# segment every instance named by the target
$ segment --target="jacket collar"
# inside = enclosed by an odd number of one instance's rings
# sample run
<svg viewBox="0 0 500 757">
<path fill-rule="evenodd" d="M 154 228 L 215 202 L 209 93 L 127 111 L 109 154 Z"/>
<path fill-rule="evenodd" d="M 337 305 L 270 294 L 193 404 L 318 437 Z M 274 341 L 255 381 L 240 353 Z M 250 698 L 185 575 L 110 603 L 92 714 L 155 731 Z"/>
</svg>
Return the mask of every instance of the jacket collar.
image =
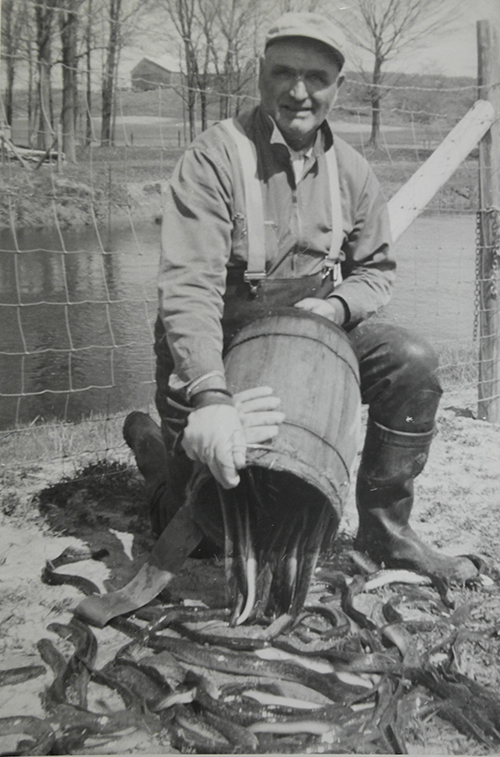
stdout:
<svg viewBox="0 0 500 757">
<path fill-rule="evenodd" d="M 258 109 L 258 118 L 265 136 L 268 138 L 271 145 L 282 145 L 287 148 L 288 154 L 290 149 L 277 125 L 272 117 L 268 114 L 259 106 Z M 324 153 L 332 147 L 334 140 L 333 134 L 327 121 L 325 119 L 318 129 L 310 156 L 316 158 Z"/>
</svg>

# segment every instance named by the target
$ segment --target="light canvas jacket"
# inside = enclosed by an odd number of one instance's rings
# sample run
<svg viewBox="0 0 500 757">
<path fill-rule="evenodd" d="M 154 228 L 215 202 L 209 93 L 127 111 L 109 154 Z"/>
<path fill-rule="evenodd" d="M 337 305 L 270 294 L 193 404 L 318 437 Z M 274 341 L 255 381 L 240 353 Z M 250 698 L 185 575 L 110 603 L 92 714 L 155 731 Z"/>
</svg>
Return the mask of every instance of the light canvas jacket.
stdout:
<svg viewBox="0 0 500 757">
<path fill-rule="evenodd" d="M 296 184 L 290 153 L 281 134 L 270 117 L 258 107 L 239 122 L 255 145 L 265 213 L 266 265 L 267 276 L 283 279 L 301 277 L 321 271 L 330 246 L 331 232 L 330 192 L 324 152 L 335 148 L 338 166 L 344 236 L 340 258 L 343 280 L 334 292 L 348 306 L 350 328 L 380 309 L 389 301 L 395 273 L 395 263 L 390 253 L 391 238 L 387 206 L 376 177 L 365 159 L 344 141 L 334 136 L 325 120 L 318 132 L 311 155 L 307 158 L 301 180 Z M 188 147 L 175 168 L 168 190 L 163 216 L 159 288 L 159 306 L 175 368 L 170 382 L 173 389 L 180 390 L 204 374 L 216 371 L 223 373 L 221 319 L 223 311 L 227 269 L 232 268 L 244 271 L 247 257 L 245 203 L 241 165 L 235 144 L 221 123 L 206 130 Z M 221 386 L 220 380 L 214 378 L 212 386 Z"/>
</svg>

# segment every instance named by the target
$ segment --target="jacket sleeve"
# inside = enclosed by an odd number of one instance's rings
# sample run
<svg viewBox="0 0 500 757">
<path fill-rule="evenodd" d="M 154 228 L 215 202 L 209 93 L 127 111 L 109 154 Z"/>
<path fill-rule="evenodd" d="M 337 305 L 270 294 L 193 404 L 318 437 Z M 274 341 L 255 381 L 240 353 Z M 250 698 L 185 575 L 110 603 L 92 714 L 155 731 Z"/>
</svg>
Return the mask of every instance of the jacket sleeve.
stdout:
<svg viewBox="0 0 500 757">
<path fill-rule="evenodd" d="M 232 227 L 231 199 L 232 191 L 228 169 L 207 150 L 199 147 L 192 147 L 186 151 L 176 167 L 170 183 L 162 221 L 160 270 L 159 275 L 159 307 L 175 366 L 170 382 L 172 388 L 181 391 L 194 381 L 207 374 L 211 374 L 203 385 L 204 389 L 225 387 L 224 370 L 222 358 L 223 340 L 221 322 L 226 276 L 226 264 L 230 255 Z"/>
<path fill-rule="evenodd" d="M 396 263 L 391 254 L 392 239 L 387 204 L 383 196 L 379 183 L 372 170 L 364 160 L 357 156 L 355 168 L 347 171 L 345 180 L 345 193 L 349 198 L 349 210 L 345 211 L 349 216 L 349 232 L 342 248 L 343 255 L 342 270 L 343 281 L 335 289 L 334 295 L 342 299 L 347 306 L 349 313 L 348 325 L 351 327 L 375 313 L 389 302 L 395 278 Z"/>
</svg>

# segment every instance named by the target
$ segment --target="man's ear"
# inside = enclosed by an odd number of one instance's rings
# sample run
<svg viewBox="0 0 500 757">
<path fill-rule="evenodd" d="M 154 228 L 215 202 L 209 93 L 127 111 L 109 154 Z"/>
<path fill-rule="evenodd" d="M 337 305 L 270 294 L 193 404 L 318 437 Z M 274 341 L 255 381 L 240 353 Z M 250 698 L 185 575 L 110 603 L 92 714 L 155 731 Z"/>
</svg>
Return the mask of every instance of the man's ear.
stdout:
<svg viewBox="0 0 500 757">
<path fill-rule="evenodd" d="M 262 55 L 259 58 L 259 70 L 258 81 L 259 89 L 261 84 L 265 62 L 265 57 L 266 56 Z"/>
</svg>

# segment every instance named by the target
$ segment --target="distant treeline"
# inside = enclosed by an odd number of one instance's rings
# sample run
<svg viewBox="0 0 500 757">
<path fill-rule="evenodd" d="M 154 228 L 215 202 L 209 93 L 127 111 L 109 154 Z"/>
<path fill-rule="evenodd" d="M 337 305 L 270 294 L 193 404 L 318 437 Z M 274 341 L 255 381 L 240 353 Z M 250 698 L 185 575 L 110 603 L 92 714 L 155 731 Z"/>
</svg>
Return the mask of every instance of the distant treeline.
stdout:
<svg viewBox="0 0 500 757">
<path fill-rule="evenodd" d="M 381 112 L 383 122 L 431 124 L 437 121 L 442 122 L 443 126 L 448 126 L 458 121 L 477 99 L 477 84 L 472 77 L 449 77 L 442 75 L 426 75 L 395 73 L 387 73 L 382 87 Z M 185 103 L 181 84 L 159 90 L 135 91 L 128 87 L 121 87 L 117 93 L 117 113 L 129 116 L 160 116 L 182 120 Z M 336 117 L 347 120 L 354 118 L 371 118 L 371 85 L 367 82 L 369 75 L 346 70 L 346 79 L 340 91 L 336 109 Z M 231 110 L 241 111 L 255 106 L 255 87 L 249 84 L 248 91 L 237 95 L 227 95 L 212 88 L 207 92 L 208 118 L 214 120 L 220 117 L 220 98 L 239 98 L 240 106 Z M 16 118 L 26 116 L 28 103 L 28 92 L 16 89 L 14 96 L 14 114 Z M 58 111 L 61 107 L 62 91 L 54 88 L 52 93 L 54 110 Z M 92 107 L 92 117 L 101 117 L 101 99 L 96 97 Z M 82 117 L 87 114 L 84 93 L 80 93 L 79 109 Z"/>
<path fill-rule="evenodd" d="M 432 123 L 439 119 L 445 124 L 452 124 L 461 118 L 477 99 L 477 84 L 472 77 L 449 77 L 442 75 L 387 73 L 380 88 L 382 96 L 380 107 L 384 122 L 392 120 L 402 122 Z M 372 86 L 369 82 L 369 74 L 352 72 L 347 72 L 345 82 L 340 91 L 338 105 L 348 115 L 350 110 L 353 114 L 371 116 L 371 102 Z"/>
</svg>

